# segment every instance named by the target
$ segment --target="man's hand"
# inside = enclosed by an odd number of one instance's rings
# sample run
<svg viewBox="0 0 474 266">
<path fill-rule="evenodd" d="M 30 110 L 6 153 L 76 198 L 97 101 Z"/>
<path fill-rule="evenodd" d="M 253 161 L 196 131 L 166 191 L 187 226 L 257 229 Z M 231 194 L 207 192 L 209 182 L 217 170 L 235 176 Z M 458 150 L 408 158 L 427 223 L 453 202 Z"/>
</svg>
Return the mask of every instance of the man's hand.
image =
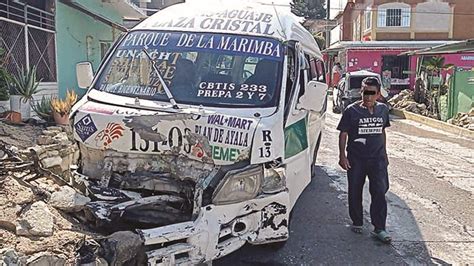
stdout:
<svg viewBox="0 0 474 266">
<path fill-rule="evenodd" d="M 346 171 L 351 168 L 349 161 L 346 156 L 345 149 L 347 141 L 348 135 L 348 133 L 343 131 L 341 131 L 339 135 L 339 165 Z"/>
<path fill-rule="evenodd" d="M 349 161 L 345 155 L 341 155 L 339 158 L 339 164 L 343 169 L 347 171 L 348 170 L 351 168 Z"/>
</svg>

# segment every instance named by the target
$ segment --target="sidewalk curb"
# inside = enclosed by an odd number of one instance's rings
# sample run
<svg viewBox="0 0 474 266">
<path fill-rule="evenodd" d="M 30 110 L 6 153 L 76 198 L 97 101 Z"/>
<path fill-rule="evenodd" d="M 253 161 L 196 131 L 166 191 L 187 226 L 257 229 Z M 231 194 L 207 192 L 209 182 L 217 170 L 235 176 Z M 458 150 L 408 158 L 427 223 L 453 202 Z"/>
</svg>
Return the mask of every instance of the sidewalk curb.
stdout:
<svg viewBox="0 0 474 266">
<path fill-rule="evenodd" d="M 435 128 L 457 135 L 457 136 L 472 139 L 474 140 L 474 131 L 472 131 L 441 121 L 410 112 L 394 108 L 391 110 L 391 114 L 406 119 L 418 122 L 429 126 Z"/>
</svg>

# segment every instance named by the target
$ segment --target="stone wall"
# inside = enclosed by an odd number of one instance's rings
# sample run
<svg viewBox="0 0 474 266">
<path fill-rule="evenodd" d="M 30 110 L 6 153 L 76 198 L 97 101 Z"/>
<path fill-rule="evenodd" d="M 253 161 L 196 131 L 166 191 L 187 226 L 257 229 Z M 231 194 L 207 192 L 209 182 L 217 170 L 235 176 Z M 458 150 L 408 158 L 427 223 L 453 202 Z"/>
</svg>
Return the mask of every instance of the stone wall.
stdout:
<svg viewBox="0 0 474 266">
<path fill-rule="evenodd" d="M 47 169 L 66 178 L 70 176 L 69 170 L 72 165 L 77 165 L 80 155 L 78 146 L 73 137 L 71 127 L 67 126 L 50 126 L 52 127 L 47 127 L 37 139 L 37 145 L 28 149 L 35 151 L 43 168 Z"/>
</svg>

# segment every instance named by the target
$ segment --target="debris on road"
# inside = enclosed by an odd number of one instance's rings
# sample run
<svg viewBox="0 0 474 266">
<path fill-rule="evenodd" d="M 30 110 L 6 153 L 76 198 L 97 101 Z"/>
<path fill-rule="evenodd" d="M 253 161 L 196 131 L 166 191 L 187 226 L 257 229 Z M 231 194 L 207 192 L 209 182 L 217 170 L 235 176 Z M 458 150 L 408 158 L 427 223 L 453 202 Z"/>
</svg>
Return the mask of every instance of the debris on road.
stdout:
<svg viewBox="0 0 474 266">
<path fill-rule="evenodd" d="M 139 212 L 135 219 L 153 224 L 150 218 L 157 219 L 154 215 L 147 218 L 146 213 L 151 214 L 155 208 L 153 198 L 165 196 L 143 196 L 135 192 L 128 192 L 95 186 L 93 182 L 89 182 L 82 176 L 73 172 L 78 161 L 78 148 L 67 127 L 17 126 L 9 125 L 0 121 L 0 134 L 9 134 L 0 140 L 0 240 L 0 265 L 66 265 L 93 263 L 97 265 L 119 265 L 134 264 L 145 256 L 143 242 L 137 233 L 121 229 L 130 227 L 117 225 L 105 230 L 95 227 L 96 219 L 88 220 L 87 212 L 91 213 L 92 206 L 105 202 L 110 204 L 110 209 L 104 209 L 107 214 L 115 218 L 109 220 L 114 222 L 123 216 L 125 220 Z M 180 206 L 185 204 L 177 199 L 170 198 L 166 200 L 179 202 Z M 96 247 L 90 250 L 90 243 L 96 243 Z M 23 130 L 27 137 L 18 137 Z"/>
<path fill-rule="evenodd" d="M 86 204 L 90 202 L 90 198 L 87 197 L 77 192 L 72 188 L 68 186 L 62 186 L 60 189 L 52 194 L 49 203 L 50 205 L 58 209 L 62 210 L 66 212 L 75 212 L 79 211 L 84 208 Z"/>
<path fill-rule="evenodd" d="M 43 127 L 39 126 L 36 126 L 32 124 L 26 124 L 22 126 L 8 124 L 4 122 L 0 122 L 0 136 L 1 140 L 5 143 L 16 147 L 19 149 L 25 149 L 35 145 L 37 139 L 41 134 Z"/>
<path fill-rule="evenodd" d="M 49 236 L 53 235 L 53 231 L 54 221 L 53 214 L 49 210 L 47 205 L 42 201 L 38 201 L 26 207 L 20 215 L 19 219 L 17 219 L 18 224 L 16 227 L 16 234 L 20 236 Z"/>
<path fill-rule="evenodd" d="M 414 101 L 414 92 L 410 90 L 407 89 L 402 91 L 398 94 L 394 96 L 388 101 L 390 105 L 394 108 L 408 111 L 414 113 L 429 117 L 436 118 L 434 115 L 430 115 L 426 105 L 422 103 L 421 104 Z"/>
<path fill-rule="evenodd" d="M 430 113 L 427 108 L 426 104 L 415 102 L 414 97 L 414 92 L 410 90 L 403 90 L 398 94 L 394 96 L 388 101 L 390 105 L 394 108 L 403 110 L 418 114 L 432 118 L 437 119 L 436 115 Z M 474 107 L 467 113 L 460 113 L 456 114 L 452 119 L 447 120 L 448 123 L 474 131 Z"/>
<path fill-rule="evenodd" d="M 48 192 L 36 185 L 49 179 L 43 178 L 28 182 L 18 177 L 16 172 L 9 175 L 1 175 L 0 180 L 0 240 L 0 265 L 33 265 L 57 265 L 74 264 L 77 247 L 87 237 L 92 237 L 94 234 L 88 232 L 70 217 L 57 210 L 45 202 Z M 5 160 L 1 160 L 0 166 L 1 168 Z M 48 262 L 56 262 L 60 264 L 52 264 Z M 48 187 L 51 183 L 44 183 Z"/>
<path fill-rule="evenodd" d="M 456 114 L 453 118 L 448 120 L 447 122 L 454 125 L 458 126 L 474 131 L 474 108 L 472 108 L 469 113 L 460 113 Z"/>
</svg>

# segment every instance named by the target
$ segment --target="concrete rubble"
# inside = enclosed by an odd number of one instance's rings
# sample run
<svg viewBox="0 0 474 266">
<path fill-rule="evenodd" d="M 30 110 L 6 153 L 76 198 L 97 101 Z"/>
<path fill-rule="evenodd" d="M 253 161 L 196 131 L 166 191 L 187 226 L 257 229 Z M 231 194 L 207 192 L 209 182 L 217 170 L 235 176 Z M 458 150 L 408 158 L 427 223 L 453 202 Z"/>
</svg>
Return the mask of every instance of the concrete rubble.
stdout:
<svg viewBox="0 0 474 266">
<path fill-rule="evenodd" d="M 67 212 L 75 212 L 79 211 L 84 208 L 85 205 L 90 202 L 90 198 L 82 195 L 72 188 L 68 186 L 62 186 L 59 191 L 54 192 L 51 196 L 49 203 L 52 206 Z"/>
<path fill-rule="evenodd" d="M 46 127 L 30 125 L 20 126 L 13 126 L 0 121 L 0 191 L 0 265 L 131 265 L 143 260 L 145 253 L 140 236 L 126 228 L 110 228 L 109 232 L 95 228 L 85 213 L 92 200 L 103 200 L 109 200 L 112 205 L 123 207 L 120 203 L 127 200 L 140 199 L 131 192 L 116 202 L 111 201 L 113 195 L 96 187 L 89 189 L 75 176 L 74 171 L 79 159 L 79 150 L 69 127 Z M 26 133 L 26 138 L 16 137 Z M 126 209 L 119 209 L 126 214 Z M 92 249 L 90 243 L 95 243 Z"/>
<path fill-rule="evenodd" d="M 91 238 L 94 234 L 86 231 L 70 217 L 45 202 L 49 192 L 35 185 L 47 179 L 41 178 L 31 182 L 26 182 L 13 173 L 9 175 L 0 175 L 0 265 L 74 265 L 77 247 L 86 238 Z M 0 168 L 4 162 L 0 161 Z"/>
<path fill-rule="evenodd" d="M 426 105 L 415 102 L 414 97 L 414 92 L 409 90 L 403 90 L 398 94 L 394 96 L 388 101 L 390 105 L 394 108 L 403 110 L 418 114 L 436 119 L 438 118 L 429 112 Z M 458 113 L 452 118 L 447 121 L 448 123 L 465 128 L 465 129 L 474 130 L 474 107 L 467 113 Z"/>
<path fill-rule="evenodd" d="M 67 259 L 63 256 L 52 254 L 48 252 L 40 252 L 40 253 L 33 254 L 35 255 L 29 257 L 27 261 L 27 265 L 36 265 L 61 266 L 66 264 Z"/>
<path fill-rule="evenodd" d="M 5 249 L 0 249 L 0 265 L 15 265 L 15 266 L 19 264 L 20 262 L 19 257 L 15 250 L 13 249 L 7 248 L 3 248 Z"/>
<path fill-rule="evenodd" d="M 42 131 L 42 135 L 38 136 L 36 145 L 30 148 L 35 151 L 41 161 L 42 166 L 57 174 L 64 174 L 68 172 L 71 165 L 76 165 L 80 157 L 79 149 L 73 138 L 72 133 L 69 127 L 61 126 L 51 126 Z"/>
<path fill-rule="evenodd" d="M 41 201 L 37 201 L 24 209 L 19 218 L 16 230 L 16 234 L 20 236 L 51 236 L 53 233 L 54 219 L 52 214 L 49 210 L 47 205 Z"/>
<path fill-rule="evenodd" d="M 447 122 L 454 125 L 458 126 L 474 131 L 474 108 L 473 108 L 467 113 L 460 113 L 456 114 L 453 118 L 448 120 Z"/>
<path fill-rule="evenodd" d="M 436 118 L 436 116 L 430 114 L 425 104 L 415 102 L 414 97 L 414 92 L 406 89 L 402 91 L 398 94 L 394 96 L 388 101 L 390 105 L 394 108 L 403 110 L 429 117 Z"/>
</svg>

